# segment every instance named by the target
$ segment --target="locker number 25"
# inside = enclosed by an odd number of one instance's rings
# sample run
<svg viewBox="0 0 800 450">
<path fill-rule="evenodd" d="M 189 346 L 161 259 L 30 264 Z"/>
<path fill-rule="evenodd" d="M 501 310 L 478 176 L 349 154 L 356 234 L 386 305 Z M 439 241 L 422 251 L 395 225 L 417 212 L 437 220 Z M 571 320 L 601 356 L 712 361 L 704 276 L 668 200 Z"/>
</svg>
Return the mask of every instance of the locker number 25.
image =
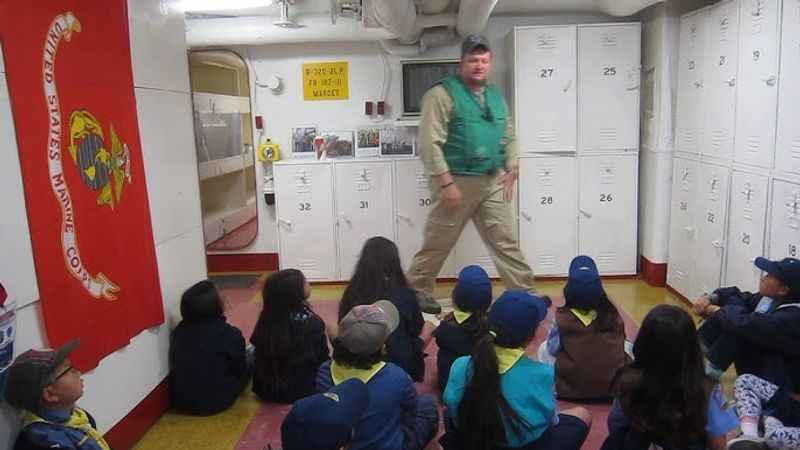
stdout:
<svg viewBox="0 0 800 450">
<path fill-rule="evenodd" d="M 603 75 L 606 76 L 615 76 L 617 72 L 616 67 L 604 67 L 603 70 Z"/>
</svg>

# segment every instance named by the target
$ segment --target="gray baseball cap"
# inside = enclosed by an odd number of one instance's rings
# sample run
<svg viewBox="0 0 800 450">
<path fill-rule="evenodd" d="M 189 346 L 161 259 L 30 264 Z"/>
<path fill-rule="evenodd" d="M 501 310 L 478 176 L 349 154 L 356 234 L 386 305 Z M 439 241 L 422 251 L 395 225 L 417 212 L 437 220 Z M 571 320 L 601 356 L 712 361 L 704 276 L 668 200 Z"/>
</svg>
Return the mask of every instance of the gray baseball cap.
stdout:
<svg viewBox="0 0 800 450">
<path fill-rule="evenodd" d="M 370 305 L 359 305 L 350 310 L 342 319 L 339 324 L 338 341 L 349 351 L 358 355 L 371 355 L 380 350 L 389 336 L 397 327 L 399 323 L 399 314 L 395 306 L 387 300 L 380 300 Z"/>
<path fill-rule="evenodd" d="M 79 340 L 75 339 L 68 342 L 58 349 L 28 350 L 17 357 L 8 369 L 8 375 L 5 398 L 9 404 L 19 409 L 24 409 L 34 412 L 38 411 L 43 389 L 53 383 L 56 369 L 79 345 Z"/>
<path fill-rule="evenodd" d="M 462 43 L 461 52 L 462 57 L 466 54 L 471 53 L 479 48 L 483 48 L 488 51 L 492 51 L 491 50 L 488 39 L 481 35 L 474 34 L 466 37 Z"/>
</svg>

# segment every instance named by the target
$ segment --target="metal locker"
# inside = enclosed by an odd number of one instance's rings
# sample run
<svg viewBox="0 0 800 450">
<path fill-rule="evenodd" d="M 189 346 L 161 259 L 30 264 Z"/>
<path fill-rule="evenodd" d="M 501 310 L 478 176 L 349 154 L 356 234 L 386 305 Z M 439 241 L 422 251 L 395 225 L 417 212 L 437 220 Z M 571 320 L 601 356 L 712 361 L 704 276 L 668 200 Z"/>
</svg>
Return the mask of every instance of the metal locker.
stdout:
<svg viewBox="0 0 800 450">
<path fill-rule="evenodd" d="M 572 258 L 577 255 L 577 170 L 575 156 L 555 156 L 553 157 L 520 157 L 519 200 L 519 235 L 521 249 L 536 275 L 566 275 Z"/>
<path fill-rule="evenodd" d="M 683 16 L 680 22 L 678 84 L 675 140 L 677 151 L 690 154 L 699 154 L 700 147 L 703 137 L 704 111 L 704 64 L 705 28 L 708 11 L 704 9 Z"/>
<path fill-rule="evenodd" d="M 800 96 L 800 85 L 796 82 L 800 77 L 800 1 L 788 2 L 783 4 L 780 67 L 780 79 L 786 82 L 781 82 L 779 88 L 775 169 L 783 171 L 800 173 L 800 129 L 797 125 L 800 120 L 800 105 L 797 101 Z"/>
<path fill-rule="evenodd" d="M 636 274 L 637 268 L 637 199 L 638 157 L 636 153 L 610 156 L 578 156 L 579 202 L 579 253 L 588 255 L 596 260 L 600 274 L 611 275 Z"/>
<path fill-rule="evenodd" d="M 671 201 L 670 230 L 667 284 L 685 297 L 691 298 L 692 276 L 694 265 L 693 249 L 696 241 L 695 210 L 699 206 L 696 197 L 696 193 L 698 181 L 698 171 L 697 162 L 689 159 L 674 157 Z"/>
<path fill-rule="evenodd" d="M 740 12 L 739 57 L 738 63 L 735 147 L 734 158 L 735 162 L 762 167 L 771 168 L 773 163 L 777 117 L 779 25 L 781 2 L 776 0 L 741 0 Z"/>
<path fill-rule="evenodd" d="M 641 35 L 641 27 L 639 23 L 631 24 L 581 25 L 578 28 L 578 147 L 579 151 L 604 150 L 639 149 L 639 110 Z"/>
<path fill-rule="evenodd" d="M 514 113 L 516 135 L 522 152 L 576 151 L 577 111 L 576 113 L 577 64 L 576 25 L 535 27 L 518 27 L 514 29 L 514 79 L 526 81 L 514 83 Z"/>
<path fill-rule="evenodd" d="M 693 294 L 691 300 L 706 292 L 711 292 L 720 287 L 722 266 L 725 255 L 725 229 L 727 213 L 730 173 L 730 169 L 723 166 L 700 162 L 699 167 L 699 181 L 697 189 L 698 206 L 695 221 L 697 228 L 697 236 L 694 249 L 694 259 L 695 263 L 693 285 L 689 292 Z"/>
<path fill-rule="evenodd" d="M 333 168 L 331 162 L 281 162 L 274 165 L 274 174 L 279 241 L 280 263 L 281 269 L 294 268 L 301 270 L 309 281 L 329 281 L 338 279 L 336 239 L 334 212 Z"/>
<path fill-rule="evenodd" d="M 764 255 L 764 249 L 768 200 L 769 181 L 767 176 L 734 170 L 731 177 L 730 202 L 728 220 L 729 228 L 728 232 L 725 276 L 722 285 L 727 286 L 739 286 L 744 290 L 755 292 L 758 288 L 760 272 L 753 264 L 756 257 Z"/>
<path fill-rule="evenodd" d="M 773 180 L 772 215 L 770 231 L 770 245 L 769 254 L 771 259 L 780 259 L 787 257 L 800 258 L 800 221 L 800 181 L 792 182 L 781 180 Z"/>
<path fill-rule="evenodd" d="M 347 280 L 352 276 L 364 242 L 373 236 L 382 236 L 394 241 L 393 203 L 390 199 L 394 198 L 391 161 L 335 161 L 335 175 L 337 220 L 340 278 Z"/>
<path fill-rule="evenodd" d="M 404 269 L 407 270 L 414 256 L 421 248 L 423 241 L 425 224 L 429 212 L 433 205 L 429 183 L 429 178 L 426 174 L 423 165 L 419 159 L 394 160 L 397 240 L 396 241 Z M 439 274 L 439 277 L 451 278 L 457 276 L 454 261 L 454 251 L 452 251 Z"/>
<path fill-rule="evenodd" d="M 467 265 L 477 265 L 483 268 L 487 272 L 490 277 L 498 277 L 498 273 L 489 250 L 483 242 L 474 224 L 470 220 L 463 230 L 454 250 L 455 254 L 455 267 L 457 272 Z"/>
<path fill-rule="evenodd" d="M 729 161 L 733 159 L 735 123 L 737 61 L 738 57 L 739 11 L 738 0 L 729 0 L 715 5 L 709 10 L 706 25 L 706 47 L 704 60 L 706 100 L 704 135 L 700 154 Z"/>
</svg>

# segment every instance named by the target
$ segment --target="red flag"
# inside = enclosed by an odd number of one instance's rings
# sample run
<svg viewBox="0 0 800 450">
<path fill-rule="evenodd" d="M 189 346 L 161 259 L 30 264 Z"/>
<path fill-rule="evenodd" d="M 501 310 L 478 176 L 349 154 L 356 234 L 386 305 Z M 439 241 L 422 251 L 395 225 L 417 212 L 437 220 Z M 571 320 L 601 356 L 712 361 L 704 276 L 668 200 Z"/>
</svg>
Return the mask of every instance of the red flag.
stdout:
<svg viewBox="0 0 800 450">
<path fill-rule="evenodd" d="M 126 0 L 41 0 L 26 2 L 0 1 L 0 32 L 19 150 L 34 257 L 47 335 L 53 347 L 79 336 L 83 343 L 72 358 L 83 371 L 93 368 L 105 356 L 122 347 L 143 329 L 163 323 L 164 318 L 146 187 L 133 86 Z"/>
</svg>

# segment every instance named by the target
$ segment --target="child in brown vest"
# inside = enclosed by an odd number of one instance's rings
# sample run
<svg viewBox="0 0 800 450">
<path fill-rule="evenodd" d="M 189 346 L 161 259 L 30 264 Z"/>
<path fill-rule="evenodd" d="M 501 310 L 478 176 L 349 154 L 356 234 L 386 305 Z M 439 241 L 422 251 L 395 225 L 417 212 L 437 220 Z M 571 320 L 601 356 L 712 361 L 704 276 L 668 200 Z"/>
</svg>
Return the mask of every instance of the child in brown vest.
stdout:
<svg viewBox="0 0 800 450">
<path fill-rule="evenodd" d="M 617 370 L 629 361 L 626 351 L 626 339 L 623 320 L 605 292 L 595 263 L 590 257 L 582 255 L 574 258 L 570 265 L 568 281 L 564 289 L 565 305 L 557 309 L 554 322 L 547 340 L 539 349 L 540 360 L 556 364 L 556 391 L 559 398 L 574 400 L 611 400 L 610 388 L 613 377 Z"/>
</svg>

